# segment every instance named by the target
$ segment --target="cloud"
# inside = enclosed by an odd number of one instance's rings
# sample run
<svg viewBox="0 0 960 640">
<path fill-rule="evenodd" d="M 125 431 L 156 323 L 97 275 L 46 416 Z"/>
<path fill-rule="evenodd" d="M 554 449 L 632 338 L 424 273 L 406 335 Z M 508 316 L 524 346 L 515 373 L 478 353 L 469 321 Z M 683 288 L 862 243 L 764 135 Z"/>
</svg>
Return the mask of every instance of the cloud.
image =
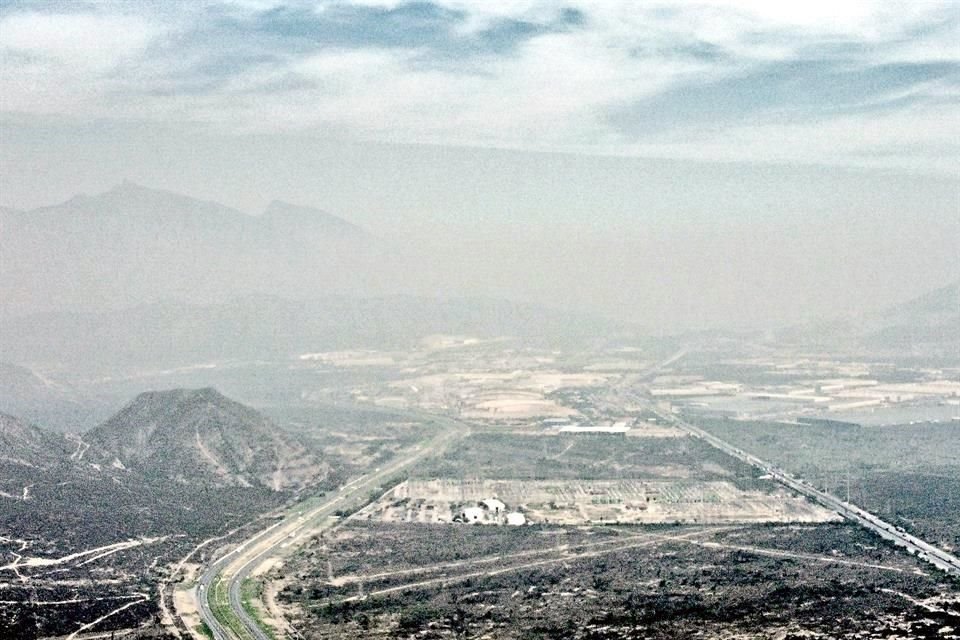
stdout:
<svg viewBox="0 0 960 640">
<path fill-rule="evenodd" d="M 821 164 L 881 168 L 916 173 L 931 172 L 955 176 L 960 147 L 944 142 L 957 139 L 957 135 L 945 133 L 960 131 L 960 115 L 954 104 L 926 104 L 915 108 L 875 113 L 850 113 L 823 120 L 787 122 L 772 120 L 718 127 L 712 130 L 683 130 L 657 138 L 630 141 L 618 140 L 604 149 L 608 154 L 715 161 L 763 162 L 781 164 Z"/>
<path fill-rule="evenodd" d="M 464 19 L 464 13 L 425 2 L 417 2 L 390 8 L 374 7 L 359 5 L 335 5 L 320 9 L 278 7 L 252 15 L 246 22 L 237 22 L 236 27 L 246 35 L 265 34 L 283 39 L 305 40 L 319 47 L 404 47 L 433 46 L 448 42 L 452 28 Z"/>
<path fill-rule="evenodd" d="M 124 95 L 155 97 L 154 111 L 166 112 L 165 98 L 178 98 L 176 109 L 182 109 L 185 97 L 204 102 L 203 117 L 212 116 L 211 104 L 221 100 L 230 104 L 222 120 L 236 121 L 233 100 L 276 92 L 290 94 L 313 90 L 316 98 L 339 98 L 324 91 L 327 86 L 300 72 L 312 58 L 370 61 L 371 56 L 352 56 L 352 52 L 392 51 L 405 64 L 393 72 L 415 74 L 422 70 L 445 69 L 461 74 L 483 73 L 482 65 L 491 59 L 514 55 L 518 49 L 538 37 L 581 29 L 585 16 L 575 9 L 556 9 L 524 18 L 493 15 L 480 20 L 467 10 L 426 2 L 382 4 L 344 3 L 297 4 L 233 2 L 183 9 L 186 14 L 166 39 L 158 41 L 138 64 L 119 70 L 112 97 Z M 369 74 L 366 69 L 354 66 L 359 85 Z M 343 89 L 348 77 L 335 85 Z M 259 116 L 252 116 L 256 123 L 264 120 Z M 252 114 L 253 105 L 243 109 Z"/>
<path fill-rule="evenodd" d="M 583 14 L 571 9 L 561 10 L 546 20 L 538 21 L 501 17 L 480 25 L 470 25 L 468 12 L 429 2 L 410 2 L 387 7 L 362 4 L 337 4 L 276 6 L 252 12 L 240 12 L 220 7 L 206 12 L 208 18 L 176 40 L 171 49 L 194 51 L 206 50 L 213 42 L 240 54 L 236 59 L 243 61 L 245 52 L 253 50 L 279 57 L 312 55 L 320 51 L 366 49 L 393 49 L 417 51 L 421 55 L 413 61 L 425 64 L 437 59 L 462 61 L 474 56 L 507 54 L 537 36 L 576 28 L 582 24 Z M 225 64 L 224 75 L 235 75 L 237 68 Z"/>
<path fill-rule="evenodd" d="M 5 111 L 20 111 L 30 113 L 84 113 L 105 115 L 108 111 L 102 101 L 104 93 L 111 86 L 110 75 L 125 65 L 134 64 L 164 30 L 162 26 L 136 16 L 79 12 L 63 13 L 40 12 L 32 10 L 0 13 L 0 106 Z"/>
<path fill-rule="evenodd" d="M 5 4 L 0 15 L 0 86 L 6 111 L 45 113 L 61 111 L 93 117 L 199 122 L 225 130 L 334 130 L 361 138 L 596 153 L 686 153 L 692 139 L 718 153 L 724 145 L 759 131 L 830 130 L 855 120 L 867 123 L 913 113 L 951 113 L 957 101 L 960 23 L 956 4 L 927 2 L 891 9 L 887 3 L 863 0 L 793 3 L 741 0 L 638 4 L 632 0 L 576 0 L 563 7 L 540 0 L 328 1 L 233 0 L 220 2 L 127 3 L 118 1 L 92 4 L 17 2 Z M 797 161 L 819 161 L 801 141 L 760 159 L 781 158 L 794 150 Z M 864 164 L 864 145 L 848 155 L 826 154 L 819 162 Z M 898 132 L 904 147 L 923 143 L 913 127 Z M 895 140 L 885 139 L 884 162 L 895 162 L 888 150 Z M 916 166 L 917 153 L 903 156 L 905 165 Z M 960 133 L 944 128 L 944 137 Z"/>
<path fill-rule="evenodd" d="M 944 90 L 952 90 L 954 99 L 960 98 L 960 64 L 952 62 L 883 64 L 867 67 L 833 60 L 801 59 L 764 64 L 743 74 L 712 81 L 687 84 L 612 111 L 610 119 L 616 128 L 634 137 L 661 133 L 666 130 L 694 127 L 716 127 L 774 120 L 786 123 L 798 121 L 827 119 L 842 114 L 900 108 L 922 102 L 937 102 L 946 98 Z"/>
<path fill-rule="evenodd" d="M 112 68 L 123 60 L 145 48 L 156 32 L 144 20 L 126 16 L 103 16 L 91 14 L 48 14 L 29 11 L 9 14 L 0 20 L 0 47 L 7 52 L 21 55 L 31 59 L 63 65 L 71 65 L 100 71 Z"/>
</svg>

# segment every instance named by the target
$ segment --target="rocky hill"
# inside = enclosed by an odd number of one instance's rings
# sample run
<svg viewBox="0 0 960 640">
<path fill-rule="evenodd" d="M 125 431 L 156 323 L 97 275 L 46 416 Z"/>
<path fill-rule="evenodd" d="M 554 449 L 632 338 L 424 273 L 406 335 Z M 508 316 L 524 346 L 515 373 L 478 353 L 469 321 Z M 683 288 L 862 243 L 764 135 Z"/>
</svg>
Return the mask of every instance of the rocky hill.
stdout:
<svg viewBox="0 0 960 640">
<path fill-rule="evenodd" d="M 85 434 L 59 434 L 0 412 L 0 554 L 6 541 L 21 538 L 62 553 L 140 536 L 188 535 L 186 540 L 220 533 L 280 504 L 292 491 L 308 485 L 323 490 L 339 480 L 338 470 L 281 431 L 256 411 L 230 400 L 212 389 L 182 390 L 143 393 L 107 422 Z"/>
<path fill-rule="evenodd" d="M 329 467 L 284 435 L 257 412 L 229 400 L 212 389 L 147 393 L 136 398 L 128 407 L 89 434 L 67 435 L 50 432 L 0 413 L 0 555 L 7 564 L 25 559 L 23 565 L 0 576 L 6 593 L 0 605 L 0 638 L 63 638 L 66 621 L 107 618 L 130 593 L 151 594 L 148 599 L 123 613 L 131 626 L 158 616 L 156 586 L 166 574 L 166 567 L 192 550 L 203 540 L 226 533 L 281 505 L 291 494 L 281 489 L 296 489 L 315 479 L 317 491 L 328 490 L 340 480 L 326 474 Z M 34 602 L 54 602 L 56 606 L 28 606 Z M 168 635 L 136 634 L 140 637 L 164 638 Z M 77 598 L 78 587 L 89 597 Z"/>
<path fill-rule="evenodd" d="M 177 390 L 142 393 L 112 418 L 83 437 L 90 446 L 90 459 L 117 468 L 123 468 L 152 477 L 165 478 L 181 483 L 226 486 L 262 487 L 275 491 L 299 488 L 324 476 L 328 469 L 305 448 L 257 412 L 225 397 L 213 388 L 195 390 Z"/>
<path fill-rule="evenodd" d="M 35 468 L 45 468 L 57 465 L 69 456 L 70 443 L 60 435 L 45 431 L 8 414 L 0 413 L 0 462 Z"/>
</svg>

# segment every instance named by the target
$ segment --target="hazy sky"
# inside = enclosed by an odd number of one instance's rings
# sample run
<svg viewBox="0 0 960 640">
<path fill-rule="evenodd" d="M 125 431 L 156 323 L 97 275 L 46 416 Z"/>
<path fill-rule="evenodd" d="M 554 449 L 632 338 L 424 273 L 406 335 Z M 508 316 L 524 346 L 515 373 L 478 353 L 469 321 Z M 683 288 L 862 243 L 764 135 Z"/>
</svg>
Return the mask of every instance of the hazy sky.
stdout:
<svg viewBox="0 0 960 640">
<path fill-rule="evenodd" d="M 947 2 L 774 2 L 759 0 L 675 3 L 604 0 L 561 4 L 529 1 L 351 2 L 35 2 L 12 0 L 0 5 L 0 205 L 28 208 L 106 189 L 125 177 L 256 212 L 274 197 L 325 208 L 383 234 L 426 235 L 464 259 L 462 278 L 487 293 L 539 297 L 565 304 L 595 303 L 608 314 L 657 305 L 655 323 L 772 320 L 874 307 L 942 283 L 960 273 L 960 189 L 960 4 Z"/>
<path fill-rule="evenodd" d="M 958 159 L 958 60 L 960 56 L 960 4 L 930 0 L 918 2 L 731 0 L 675 3 L 604 0 L 569 2 L 442 0 L 435 2 L 281 2 L 263 1 L 67 2 L 4 1 L 0 29 L 3 111 L 202 124 L 226 132 L 313 131 L 371 140 L 709 159 L 779 160 L 953 171 Z"/>
</svg>

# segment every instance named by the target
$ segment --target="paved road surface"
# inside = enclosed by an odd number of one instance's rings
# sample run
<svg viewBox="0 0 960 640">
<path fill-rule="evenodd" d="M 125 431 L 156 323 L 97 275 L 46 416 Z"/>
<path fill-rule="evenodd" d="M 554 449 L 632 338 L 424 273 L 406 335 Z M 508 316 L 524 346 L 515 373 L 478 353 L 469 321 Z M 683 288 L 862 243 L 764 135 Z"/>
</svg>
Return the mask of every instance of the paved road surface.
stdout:
<svg viewBox="0 0 960 640">
<path fill-rule="evenodd" d="M 311 533 L 331 524 L 329 518 L 337 510 L 358 505 L 375 489 L 424 457 L 438 452 L 470 431 L 466 425 L 450 419 L 431 417 L 441 424 L 442 433 L 401 454 L 398 458 L 371 473 L 358 477 L 337 490 L 328 493 L 325 500 L 301 511 L 294 507 L 290 515 L 247 539 L 238 548 L 210 565 L 201 575 L 197 589 L 200 616 L 210 629 L 216 640 L 248 639 L 271 640 L 269 636 L 247 612 L 242 603 L 241 588 L 244 581 L 259 565 L 308 528 Z M 211 590 L 222 577 L 226 580 L 231 610 L 244 627 L 240 636 L 215 616 L 210 605 Z"/>
<path fill-rule="evenodd" d="M 953 555 L 919 538 L 897 528 L 873 514 L 826 492 L 820 490 L 765 461 L 744 451 L 698 427 L 673 416 L 654 411 L 660 418 L 673 424 L 694 436 L 702 439 L 713 446 L 736 458 L 761 470 L 775 480 L 814 501 L 875 532 L 883 538 L 903 547 L 923 560 L 946 572 L 960 576 L 960 559 Z"/>
</svg>

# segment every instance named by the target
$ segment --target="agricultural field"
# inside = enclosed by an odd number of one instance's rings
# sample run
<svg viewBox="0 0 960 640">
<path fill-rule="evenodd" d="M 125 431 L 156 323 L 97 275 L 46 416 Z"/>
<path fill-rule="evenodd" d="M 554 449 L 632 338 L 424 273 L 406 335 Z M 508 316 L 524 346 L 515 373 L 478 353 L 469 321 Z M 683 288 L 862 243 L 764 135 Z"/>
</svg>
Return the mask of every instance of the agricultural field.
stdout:
<svg viewBox="0 0 960 640">
<path fill-rule="evenodd" d="M 779 466 L 839 496 L 850 496 L 851 501 L 933 543 L 948 549 L 960 549 L 960 518 L 944 516 L 960 512 L 960 431 L 957 425 L 932 423 L 878 427 L 840 428 L 809 425 L 720 420 L 699 420 L 695 422 L 718 436 Z"/>
<path fill-rule="evenodd" d="M 460 638 L 465 637 L 598 639 L 704 637 L 729 638 L 889 638 L 960 638 L 960 586 L 917 565 L 915 560 L 856 527 L 842 523 L 807 525 L 762 525 L 557 527 L 550 525 L 500 527 L 349 522 L 319 538 L 287 570 L 279 598 L 288 616 L 309 640 L 348 637 L 391 638 Z"/>
</svg>

